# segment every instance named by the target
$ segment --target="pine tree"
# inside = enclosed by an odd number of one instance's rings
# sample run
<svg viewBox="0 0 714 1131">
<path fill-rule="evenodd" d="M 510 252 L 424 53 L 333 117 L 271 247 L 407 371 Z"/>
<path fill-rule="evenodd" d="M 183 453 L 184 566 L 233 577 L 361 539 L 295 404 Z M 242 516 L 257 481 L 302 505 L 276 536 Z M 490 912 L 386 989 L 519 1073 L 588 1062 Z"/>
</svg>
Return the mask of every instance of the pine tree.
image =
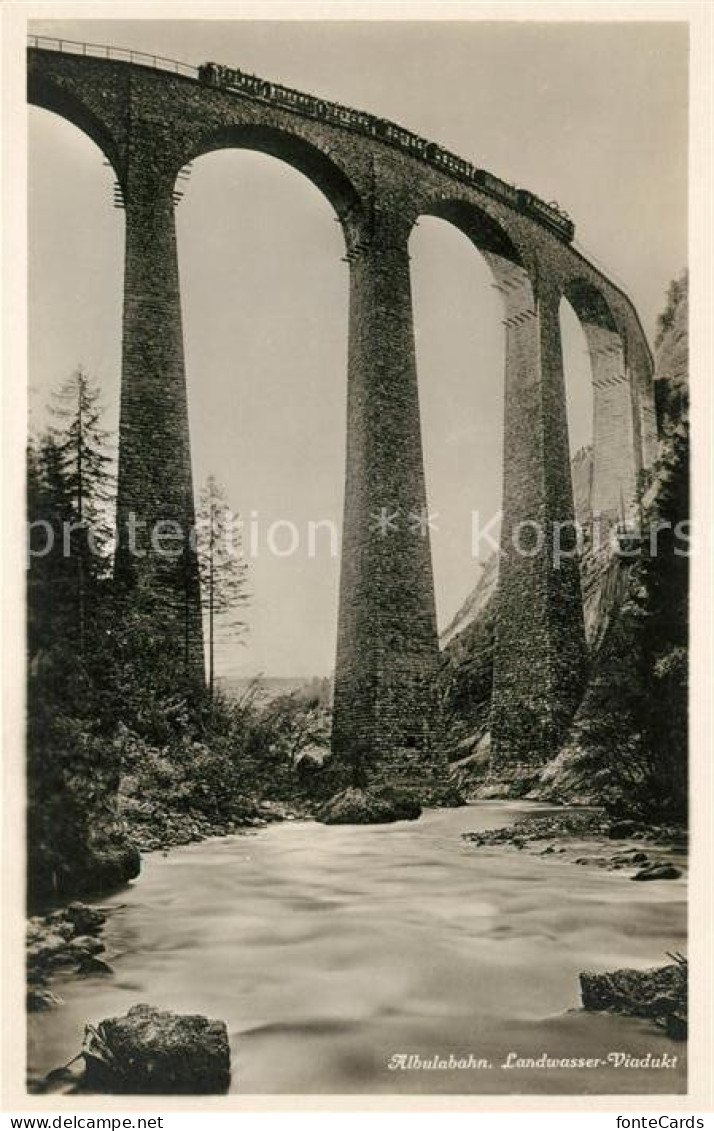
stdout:
<svg viewBox="0 0 714 1131">
<path fill-rule="evenodd" d="M 54 426 L 27 447 L 27 514 L 30 525 L 27 596 L 28 614 L 27 809 L 29 892 L 59 891 L 64 883 L 80 885 L 79 874 L 99 852 L 108 857 L 124 851 L 115 835 L 119 760 L 103 729 L 111 696 L 116 710 L 116 694 L 107 660 L 109 632 L 113 624 L 107 513 L 110 479 L 96 391 L 80 368 L 55 396 Z"/>
<path fill-rule="evenodd" d="M 64 558 L 67 568 L 61 571 L 74 579 L 73 620 L 80 656 L 85 656 L 87 624 L 95 583 L 108 575 L 110 530 L 107 513 L 111 492 L 110 458 L 107 452 L 107 434 L 100 426 L 99 391 L 80 365 L 54 396 L 53 415 L 58 424 L 44 436 L 40 446 L 41 473 L 48 504 L 60 524 L 55 554 Z"/>
<path fill-rule="evenodd" d="M 29 438 L 26 449 L 26 506 L 27 528 L 27 640 L 28 658 L 31 666 L 45 635 L 46 604 L 43 598 L 46 591 L 45 578 L 46 570 L 45 561 L 50 538 L 55 536 L 45 512 L 45 492 L 40 459 L 39 446 L 35 438 Z"/>
<path fill-rule="evenodd" d="M 63 474 L 61 457 L 53 437 L 48 434 L 37 440 L 30 440 L 27 449 L 27 496 L 28 554 L 27 568 L 28 642 L 29 657 L 32 664 L 40 650 L 47 649 L 70 628 L 71 619 L 68 615 L 68 596 L 75 591 L 69 584 L 68 564 L 62 553 L 63 525 L 72 518 L 69 497 Z"/>
<path fill-rule="evenodd" d="M 215 640 L 218 631 L 240 637 L 245 633 L 247 625 L 239 613 L 249 599 L 247 584 L 247 564 L 242 554 L 239 516 L 234 516 L 227 504 L 226 493 L 213 476 L 209 476 L 201 493 L 196 525 L 198 557 L 203 609 L 208 623 L 208 639 L 209 697 L 213 698 L 215 687 Z"/>
</svg>

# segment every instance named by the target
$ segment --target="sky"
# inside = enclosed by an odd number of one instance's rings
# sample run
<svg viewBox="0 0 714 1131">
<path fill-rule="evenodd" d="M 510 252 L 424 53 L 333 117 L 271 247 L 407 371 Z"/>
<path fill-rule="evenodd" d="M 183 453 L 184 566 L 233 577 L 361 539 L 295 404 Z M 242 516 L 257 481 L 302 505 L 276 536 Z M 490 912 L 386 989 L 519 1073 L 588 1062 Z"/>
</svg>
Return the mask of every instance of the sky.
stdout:
<svg viewBox="0 0 714 1131">
<path fill-rule="evenodd" d="M 632 297 L 651 341 L 669 282 L 687 265 L 687 32 L 685 24 L 432 22 L 58 21 L 34 21 L 31 32 L 132 48 L 196 63 L 211 59 L 395 120 L 504 178 L 561 204 L 575 220 L 577 245 Z M 318 532 L 315 555 L 306 553 L 308 523 L 329 520 L 339 529 L 344 475 L 348 279 L 341 233 L 329 203 L 303 175 L 265 154 L 224 150 L 195 161 L 177 217 L 194 480 L 198 488 L 211 473 L 225 486 L 232 507 L 252 524 L 250 631 L 244 644 L 222 640 L 217 661 L 223 674 L 329 675 L 334 662 L 339 564 L 326 531 Z M 432 539 L 438 618 L 443 628 L 473 587 L 480 568 L 472 546 L 472 511 L 486 524 L 499 510 L 502 479 L 503 345 L 500 301 L 483 258 L 461 233 L 443 221 L 422 217 L 410 240 L 415 327 L 428 496 L 436 527 Z M 101 387 L 108 428 L 117 428 L 120 365 L 124 214 L 112 206 L 113 175 L 93 143 L 68 122 L 31 106 L 29 141 L 29 349 L 31 428 L 44 427 L 49 393 L 81 362 Z M 592 393 L 584 337 L 572 310 L 563 302 L 561 319 L 572 452 L 592 439 Z M 280 556 L 269 550 L 271 523 L 293 522 L 299 539 L 297 552 Z M 274 527 L 272 546 L 288 549 L 288 531 Z"/>
</svg>

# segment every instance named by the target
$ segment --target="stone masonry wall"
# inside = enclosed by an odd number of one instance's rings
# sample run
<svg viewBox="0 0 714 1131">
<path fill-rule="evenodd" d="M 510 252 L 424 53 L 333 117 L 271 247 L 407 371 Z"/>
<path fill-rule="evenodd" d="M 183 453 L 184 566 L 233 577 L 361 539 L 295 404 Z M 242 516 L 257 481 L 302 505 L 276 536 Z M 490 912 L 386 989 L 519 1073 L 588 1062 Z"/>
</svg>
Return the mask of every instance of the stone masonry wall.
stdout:
<svg viewBox="0 0 714 1131">
<path fill-rule="evenodd" d="M 540 764 L 555 751 L 576 706 L 584 682 L 586 657 L 578 561 L 572 554 L 574 535 L 572 525 L 559 534 L 566 556 L 554 559 L 555 524 L 573 524 L 573 508 L 558 311 L 559 295 L 542 287 L 536 292 L 525 269 L 490 256 L 489 260 L 504 289 L 507 317 L 504 446 L 504 493 L 491 718 L 492 770 L 496 774 L 528 764 Z"/>
<path fill-rule="evenodd" d="M 197 558 L 189 539 L 194 525 L 194 505 L 180 296 L 172 186 L 156 156 L 157 146 L 151 128 L 139 125 L 132 134 L 125 192 L 126 218 L 125 270 L 117 526 L 116 577 L 129 588 L 141 583 L 153 592 L 169 640 L 173 640 L 193 673 L 203 679 L 203 645 Z"/>
</svg>

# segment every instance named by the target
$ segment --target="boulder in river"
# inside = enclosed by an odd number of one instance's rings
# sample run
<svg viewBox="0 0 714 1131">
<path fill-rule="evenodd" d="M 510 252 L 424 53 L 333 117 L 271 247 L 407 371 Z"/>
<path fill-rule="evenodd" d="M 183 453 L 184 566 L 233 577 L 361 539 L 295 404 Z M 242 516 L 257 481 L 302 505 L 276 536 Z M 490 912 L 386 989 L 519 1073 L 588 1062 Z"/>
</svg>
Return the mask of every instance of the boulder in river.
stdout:
<svg viewBox="0 0 714 1131">
<path fill-rule="evenodd" d="M 394 788 L 377 791 L 350 788 L 336 795 L 318 810 L 317 819 L 325 824 L 363 824 L 388 823 L 400 820 L 417 819 L 421 814 L 421 805 L 407 792 Z"/>
<path fill-rule="evenodd" d="M 73 933 L 77 936 L 88 936 L 97 934 L 102 928 L 106 919 L 106 913 L 79 901 L 75 901 L 69 904 L 61 914 L 72 924 Z"/>
<path fill-rule="evenodd" d="M 681 875 L 681 871 L 673 865 L 669 863 L 650 863 L 632 876 L 632 880 L 641 881 L 678 879 Z"/>
<path fill-rule="evenodd" d="M 632 819 L 621 819 L 612 821 L 609 830 L 609 834 L 610 839 L 626 839 L 632 837 L 635 832 L 639 830 L 638 822 Z"/>
<path fill-rule="evenodd" d="M 61 999 L 44 986 L 40 985 L 29 985 L 27 992 L 26 1005 L 28 1012 L 46 1011 L 61 1003 Z"/>
<path fill-rule="evenodd" d="M 181 1015 L 145 1004 L 133 1006 L 125 1016 L 104 1019 L 97 1027 L 87 1026 L 82 1054 L 86 1068 L 84 1087 L 88 1090 L 119 1094 L 191 1095 L 225 1093 L 230 1081 L 230 1054 L 226 1023 L 199 1015 Z"/>
<path fill-rule="evenodd" d="M 650 860 L 645 852 L 632 849 L 625 852 L 617 853 L 611 857 L 610 862 L 611 867 L 616 868 L 638 867 L 650 864 Z"/>
<path fill-rule="evenodd" d="M 107 917 L 107 912 L 80 902 L 72 902 L 67 907 L 54 911 L 46 916 L 36 916 L 29 920 L 27 930 L 26 972 L 29 989 L 27 1003 L 30 1010 L 47 1009 L 61 1000 L 50 992 L 47 982 L 59 968 L 73 968 L 80 974 L 111 974 L 110 966 L 96 956 L 105 950 L 105 944 L 95 936 L 101 931 Z"/>
<path fill-rule="evenodd" d="M 58 861 L 54 858 L 33 860 L 29 883 L 30 903 L 42 903 L 46 898 L 66 897 L 78 894 L 107 892 L 122 886 L 139 875 L 141 867 L 140 853 L 136 845 L 123 840 L 116 843 L 107 843 L 98 848 L 87 849 L 82 853 L 69 856 Z"/>
<path fill-rule="evenodd" d="M 88 955 L 95 955 L 105 951 L 105 945 L 96 937 L 89 935 L 83 935 L 71 939 L 67 944 L 67 948 L 74 957 L 82 958 Z"/>
<path fill-rule="evenodd" d="M 107 975 L 113 973 L 112 968 L 104 961 L 93 955 L 85 954 L 79 958 L 77 968 L 77 973 L 81 975 Z"/>
</svg>

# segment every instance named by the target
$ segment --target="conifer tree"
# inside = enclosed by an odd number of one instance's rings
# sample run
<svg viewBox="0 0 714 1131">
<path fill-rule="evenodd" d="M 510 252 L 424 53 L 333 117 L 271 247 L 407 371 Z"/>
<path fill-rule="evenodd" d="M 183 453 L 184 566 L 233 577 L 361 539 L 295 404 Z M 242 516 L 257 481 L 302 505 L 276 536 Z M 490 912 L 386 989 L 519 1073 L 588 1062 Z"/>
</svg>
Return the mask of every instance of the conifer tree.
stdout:
<svg viewBox="0 0 714 1131">
<path fill-rule="evenodd" d="M 107 655 L 109 631 L 113 623 L 107 512 L 110 486 L 109 460 L 101 427 L 97 392 L 85 373 L 79 368 L 54 397 L 53 427 L 27 446 L 27 514 L 30 529 L 27 580 L 28 633 L 27 808 L 29 891 L 60 889 L 66 870 L 75 875 L 91 860 L 97 845 L 109 852 L 116 820 L 116 793 L 119 770 L 118 760 L 102 733 L 108 714 L 115 714 L 116 696 Z"/>
<path fill-rule="evenodd" d="M 218 632 L 239 637 L 245 633 L 247 626 L 240 614 L 249 598 L 247 583 L 247 564 L 243 556 L 239 517 L 233 514 L 228 505 L 225 491 L 211 474 L 201 492 L 196 526 L 198 558 L 203 610 L 206 615 L 208 630 L 208 679 L 209 697 L 213 698 L 215 686 L 215 641 Z"/>
<path fill-rule="evenodd" d="M 39 511 L 38 516 L 51 525 L 53 535 L 51 552 L 45 555 L 45 566 L 39 570 L 51 592 L 45 598 L 54 608 L 54 620 L 64 620 L 64 631 L 76 639 L 80 658 L 85 654 L 88 618 L 98 583 L 108 576 L 110 531 L 107 513 L 111 491 L 110 458 L 107 452 L 107 434 L 100 425 L 99 391 L 80 365 L 55 395 L 52 413 L 56 422 L 33 449 L 33 485 L 27 501 Z"/>
</svg>

